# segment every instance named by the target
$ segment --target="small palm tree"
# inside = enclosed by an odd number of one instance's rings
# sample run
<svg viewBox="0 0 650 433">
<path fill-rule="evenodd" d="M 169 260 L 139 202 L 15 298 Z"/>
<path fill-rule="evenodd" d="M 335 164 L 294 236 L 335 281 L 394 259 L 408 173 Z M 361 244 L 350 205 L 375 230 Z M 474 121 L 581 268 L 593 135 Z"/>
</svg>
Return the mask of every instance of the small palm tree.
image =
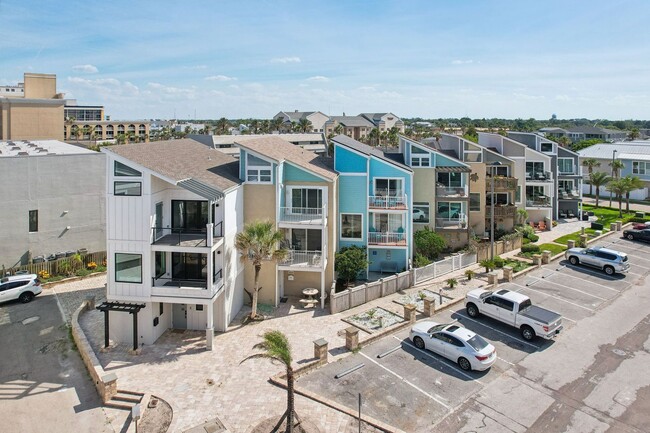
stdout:
<svg viewBox="0 0 650 433">
<path fill-rule="evenodd" d="M 633 128 L 628 134 L 628 139 L 633 141 L 634 140 L 640 137 L 640 133 L 638 128 Z"/>
<path fill-rule="evenodd" d="M 596 187 L 596 195 L 595 193 L 596 203 L 595 205 L 597 209 L 599 205 L 599 194 L 600 196 L 599 188 L 609 183 L 612 179 L 610 176 L 603 172 L 593 172 L 589 175 L 589 179 L 587 181 L 590 186 Z"/>
<path fill-rule="evenodd" d="M 588 168 L 588 174 L 590 177 L 596 167 L 600 167 L 601 164 L 597 159 L 593 158 L 589 158 L 583 161 L 583 165 Z M 590 195 L 592 195 L 592 184 L 590 184 L 589 196 Z"/>
<path fill-rule="evenodd" d="M 611 166 L 612 172 L 612 177 L 616 179 L 618 179 L 620 174 L 620 172 L 624 167 L 625 169 L 625 164 L 620 159 L 616 159 L 609 163 L 610 168 Z"/>
<path fill-rule="evenodd" d="M 628 183 L 623 179 L 614 179 L 609 182 L 606 188 L 610 193 L 610 197 L 615 194 L 617 198 L 619 206 L 619 218 L 622 218 L 622 199 L 623 195 L 627 193 Z"/>
<path fill-rule="evenodd" d="M 285 433 L 292 433 L 294 428 L 295 405 L 294 388 L 294 372 L 292 366 L 292 353 L 290 344 L 287 337 L 281 332 L 277 331 L 266 331 L 263 336 L 263 341 L 254 346 L 255 349 L 262 349 L 261 353 L 251 355 L 243 359 L 240 364 L 250 359 L 259 358 L 270 359 L 268 360 L 279 362 L 284 365 L 286 370 L 287 388 L 287 408 L 279 421 L 272 430 L 272 432 L 277 432 L 280 426 L 285 419 L 287 420 Z"/>
<path fill-rule="evenodd" d="M 301 118 L 298 123 L 298 128 L 301 132 L 306 133 L 311 131 L 313 127 L 312 123 L 309 119 L 303 118 Z"/>
<path fill-rule="evenodd" d="M 240 259 L 245 262 L 250 260 L 254 267 L 254 287 L 252 303 L 251 319 L 255 319 L 257 315 L 257 306 L 259 291 L 259 276 L 262 266 L 262 261 L 280 261 L 286 258 L 288 254 L 287 250 L 282 248 L 278 248 L 279 243 L 285 238 L 282 232 L 275 230 L 273 222 L 267 221 L 256 221 L 246 225 L 243 231 L 236 235 L 235 246 L 240 253 Z"/>
<path fill-rule="evenodd" d="M 629 205 L 630 193 L 635 190 L 643 188 L 645 184 L 639 177 L 630 175 L 628 175 L 622 178 L 627 184 L 625 195 L 626 199 L 626 212 L 628 213 L 630 212 Z"/>
</svg>

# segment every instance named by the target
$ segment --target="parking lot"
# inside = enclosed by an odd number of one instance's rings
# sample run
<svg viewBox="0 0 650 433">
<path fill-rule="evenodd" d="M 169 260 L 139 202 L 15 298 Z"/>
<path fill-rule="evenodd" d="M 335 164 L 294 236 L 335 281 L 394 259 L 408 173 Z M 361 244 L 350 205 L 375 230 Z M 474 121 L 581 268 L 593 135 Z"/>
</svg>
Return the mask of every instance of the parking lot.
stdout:
<svg viewBox="0 0 650 433">
<path fill-rule="evenodd" d="M 562 258 L 498 288 L 520 292 L 530 297 L 534 303 L 562 314 L 564 329 L 556 341 L 537 340 L 526 342 L 515 329 L 483 316 L 476 319 L 469 318 L 462 304 L 436 314 L 431 320 L 440 323 L 457 322 L 487 339 L 496 347 L 498 359 L 488 372 L 464 372 L 454 363 L 432 353 L 415 348 L 408 339 L 409 329 L 390 335 L 350 356 L 298 379 L 297 385 L 356 410 L 359 392 L 363 398 L 362 412 L 404 431 L 542 431 L 554 422 L 558 428 L 545 431 L 602 431 L 593 428 L 597 423 L 618 427 L 615 431 L 648 432 L 650 401 L 650 393 L 627 393 L 625 402 L 614 396 L 610 405 L 608 392 L 596 390 L 598 382 L 624 368 L 627 358 L 614 362 L 605 362 L 609 370 L 601 371 L 592 379 L 582 376 L 595 367 L 573 359 L 582 354 L 591 363 L 599 354 L 605 342 L 618 339 L 627 341 L 624 353 L 648 355 L 650 323 L 647 313 L 649 297 L 621 296 L 625 293 L 645 289 L 645 277 L 650 271 L 650 245 L 634 242 L 612 236 L 596 244 L 628 253 L 631 266 L 629 274 L 609 276 L 596 269 L 571 265 Z M 620 311 L 630 311 L 627 320 L 646 335 L 636 343 L 629 340 Z M 545 412 L 566 397 L 575 399 L 573 412 L 563 421 L 558 412 L 566 411 L 567 402 L 551 414 Z M 611 336 L 598 335 L 591 324 L 593 320 L 605 323 L 612 329 Z M 556 364 L 567 370 L 546 385 L 540 378 L 554 377 L 555 372 L 545 368 Z M 582 394 L 564 396 L 564 385 L 582 390 Z M 362 367 L 338 379 L 334 376 L 361 364 Z M 511 405 L 516 416 L 503 415 Z M 606 360 L 620 352 L 607 350 Z M 577 356 L 571 345 L 584 347 Z M 485 399 L 491 393 L 498 397 Z"/>
</svg>

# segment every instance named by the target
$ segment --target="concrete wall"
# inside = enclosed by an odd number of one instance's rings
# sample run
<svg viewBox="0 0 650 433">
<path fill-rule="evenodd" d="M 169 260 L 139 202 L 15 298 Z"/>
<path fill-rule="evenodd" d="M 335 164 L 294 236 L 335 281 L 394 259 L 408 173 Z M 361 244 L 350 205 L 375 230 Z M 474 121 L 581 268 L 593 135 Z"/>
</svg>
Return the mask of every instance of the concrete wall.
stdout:
<svg viewBox="0 0 650 433">
<path fill-rule="evenodd" d="M 0 99 L 0 140 L 38 140 L 53 139 L 62 141 L 64 137 L 63 129 L 64 123 L 64 100 L 28 100 L 17 98 L 19 99 Z"/>
<path fill-rule="evenodd" d="M 56 74 L 24 73 L 24 80 L 25 98 L 39 98 L 50 99 L 55 98 L 57 93 L 56 88 Z"/>
<path fill-rule="evenodd" d="M 28 251 L 34 256 L 84 248 L 90 252 L 106 250 L 105 197 L 105 155 L 98 153 L 89 154 L 6 157 L 0 157 L 0 181 L 3 203 L 0 207 L 0 220 L 2 224 L 0 230 L 0 265 L 10 266 L 27 263 Z M 38 210 L 38 232 L 29 233 L 29 210 Z"/>
</svg>

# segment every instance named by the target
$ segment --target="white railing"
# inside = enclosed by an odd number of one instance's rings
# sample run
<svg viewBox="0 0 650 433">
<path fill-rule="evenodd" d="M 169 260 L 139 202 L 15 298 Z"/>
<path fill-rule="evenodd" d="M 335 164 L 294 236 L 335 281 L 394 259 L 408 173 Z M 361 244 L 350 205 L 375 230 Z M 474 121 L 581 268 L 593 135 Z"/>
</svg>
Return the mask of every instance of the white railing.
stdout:
<svg viewBox="0 0 650 433">
<path fill-rule="evenodd" d="M 436 194 L 439 196 L 444 196 L 446 197 L 453 196 L 468 197 L 468 186 L 466 185 L 464 186 L 436 186 Z"/>
<path fill-rule="evenodd" d="M 406 239 L 407 237 L 405 233 L 393 232 L 368 232 L 368 245 L 395 245 L 406 246 Z"/>
<path fill-rule="evenodd" d="M 293 250 L 289 250 L 287 258 L 280 263 L 281 266 L 291 266 L 314 267 L 322 267 L 324 262 L 323 255 L 323 251 L 311 251 Z"/>
<path fill-rule="evenodd" d="M 400 193 L 396 195 L 373 195 L 369 196 L 368 205 L 370 208 L 381 209 L 408 209 L 407 195 Z"/>
<path fill-rule="evenodd" d="M 324 216 L 327 216 L 326 208 L 325 206 L 321 208 L 293 207 L 280 207 L 280 221 L 285 222 L 304 224 L 312 224 L 321 225 L 325 220 Z"/>
<path fill-rule="evenodd" d="M 452 229 L 456 228 L 465 229 L 467 226 L 467 218 L 466 214 L 462 213 L 456 218 L 436 218 L 436 228 Z"/>
<path fill-rule="evenodd" d="M 448 257 L 447 258 L 430 264 L 420 268 L 414 268 L 414 285 L 421 282 L 435 278 L 440 276 L 469 266 L 473 264 L 477 263 L 477 253 L 467 253 Z"/>
</svg>

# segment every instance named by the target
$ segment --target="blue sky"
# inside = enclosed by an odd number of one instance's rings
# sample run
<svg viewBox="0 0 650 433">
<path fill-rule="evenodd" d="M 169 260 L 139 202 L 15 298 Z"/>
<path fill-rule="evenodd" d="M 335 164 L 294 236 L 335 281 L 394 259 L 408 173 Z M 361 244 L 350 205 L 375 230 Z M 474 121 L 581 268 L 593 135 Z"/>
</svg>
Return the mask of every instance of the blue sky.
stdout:
<svg viewBox="0 0 650 433">
<path fill-rule="evenodd" d="M 402 117 L 461 117 L 550 118 L 554 112 L 560 118 L 650 119 L 650 4 L 646 1 L 400 1 L 164 1 L 58 1 L 0 0 L 0 84 L 16 84 L 26 71 L 56 73 L 58 89 L 81 104 L 104 105 L 112 118 L 191 118 L 248 117 L 269 118 L 281 110 L 319 110 L 332 115 L 390 111 Z"/>
</svg>

